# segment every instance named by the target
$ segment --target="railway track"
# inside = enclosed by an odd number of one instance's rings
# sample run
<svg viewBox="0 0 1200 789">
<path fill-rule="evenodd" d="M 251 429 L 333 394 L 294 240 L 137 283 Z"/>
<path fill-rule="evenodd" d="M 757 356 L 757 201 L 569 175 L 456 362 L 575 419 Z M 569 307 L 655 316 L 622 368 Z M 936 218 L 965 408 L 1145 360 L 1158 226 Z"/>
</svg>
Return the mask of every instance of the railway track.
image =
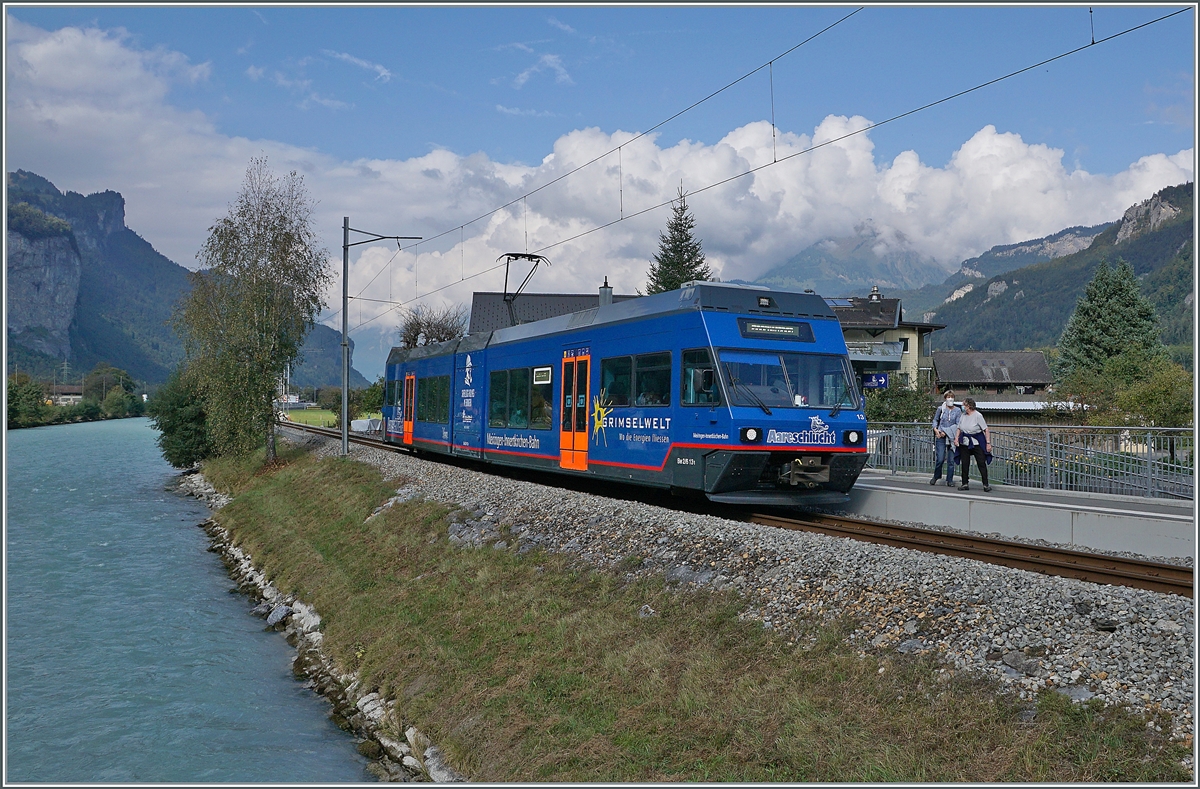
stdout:
<svg viewBox="0 0 1200 789">
<path fill-rule="evenodd" d="M 766 514 L 752 514 L 747 518 L 750 522 L 792 530 L 809 531 L 875 543 L 968 558 L 993 564 L 1052 575 L 1075 578 L 1095 583 L 1120 585 L 1193 597 L 1193 570 L 1189 567 L 1034 545 L 980 536 L 886 524 L 839 516 L 816 514 L 792 518 Z M 392 451 L 401 451 L 377 439 L 351 435 L 349 442 Z M 288 422 L 293 427 L 321 435 L 340 439 L 340 431 Z"/>
<path fill-rule="evenodd" d="M 760 514 L 750 516 L 751 522 L 788 529 L 809 531 L 875 543 L 973 559 L 999 565 L 1053 575 L 1075 578 L 1095 583 L 1120 585 L 1193 597 L 1193 570 L 1189 567 L 1028 544 L 980 536 L 885 524 L 839 516 L 815 515 L 796 519 Z"/>
</svg>

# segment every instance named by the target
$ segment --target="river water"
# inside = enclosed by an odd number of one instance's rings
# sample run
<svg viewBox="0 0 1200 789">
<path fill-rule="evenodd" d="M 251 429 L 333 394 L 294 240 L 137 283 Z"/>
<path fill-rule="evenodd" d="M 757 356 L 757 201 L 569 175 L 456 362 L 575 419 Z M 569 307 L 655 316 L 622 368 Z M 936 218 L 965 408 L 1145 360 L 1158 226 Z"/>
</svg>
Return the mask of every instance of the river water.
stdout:
<svg viewBox="0 0 1200 789">
<path fill-rule="evenodd" d="M 167 490 L 176 473 L 160 456 L 149 419 L 121 420 L 8 431 L 6 465 L 7 721 L 5 782 L 218 782 L 323 783 L 372 781 L 353 738 L 331 724 L 328 703 L 291 678 L 292 651 L 279 633 L 264 631 L 264 621 L 249 614 L 249 599 L 229 592 L 233 584 L 198 524 L 208 516 L 205 506 Z"/>
</svg>

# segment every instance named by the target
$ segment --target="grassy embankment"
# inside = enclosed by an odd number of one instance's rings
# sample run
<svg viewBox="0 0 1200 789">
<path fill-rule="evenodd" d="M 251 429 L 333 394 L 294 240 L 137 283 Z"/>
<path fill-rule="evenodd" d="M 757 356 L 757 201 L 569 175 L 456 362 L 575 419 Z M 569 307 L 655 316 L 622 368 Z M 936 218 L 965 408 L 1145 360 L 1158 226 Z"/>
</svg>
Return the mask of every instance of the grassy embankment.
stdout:
<svg viewBox="0 0 1200 789">
<path fill-rule="evenodd" d="M 624 583 L 622 577 L 588 570 L 559 555 L 454 548 L 447 541 L 444 506 L 423 501 L 396 506 L 365 525 L 364 520 L 397 486 L 364 464 L 284 450 L 281 469 L 256 473 L 262 458 L 208 463 L 205 475 L 237 498 L 216 516 L 282 589 L 313 603 L 324 618 L 325 646 L 337 659 L 399 702 L 406 720 L 441 744 L 454 766 L 478 781 L 660 781 L 1189 781 L 1179 763 L 1187 751 L 1147 729 L 1141 716 L 1073 703 L 1053 691 L 1040 697 L 1034 722 L 1021 723 L 1021 707 L 988 684 L 942 673 L 935 662 L 898 655 L 861 657 L 843 643 L 849 623 L 819 628 L 812 648 L 788 647 L 785 640 L 735 616 L 742 605 L 734 594 L 672 590 L 656 579 Z M 660 613 L 646 619 L 637 615 L 644 603 Z"/>
</svg>

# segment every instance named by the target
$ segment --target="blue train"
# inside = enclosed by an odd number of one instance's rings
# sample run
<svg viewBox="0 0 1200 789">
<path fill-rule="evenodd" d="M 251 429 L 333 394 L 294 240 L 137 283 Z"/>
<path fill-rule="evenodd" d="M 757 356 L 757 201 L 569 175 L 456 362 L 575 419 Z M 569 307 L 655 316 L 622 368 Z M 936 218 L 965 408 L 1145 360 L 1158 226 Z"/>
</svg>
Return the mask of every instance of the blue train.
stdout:
<svg viewBox="0 0 1200 789">
<path fill-rule="evenodd" d="M 838 318 L 820 296 L 719 283 L 694 282 L 674 291 L 601 305 L 582 311 L 412 349 L 393 348 L 387 362 L 383 440 L 421 452 L 437 452 L 501 464 L 665 488 L 700 491 L 716 502 L 781 506 L 844 502 L 866 462 L 866 420 Z"/>
</svg>

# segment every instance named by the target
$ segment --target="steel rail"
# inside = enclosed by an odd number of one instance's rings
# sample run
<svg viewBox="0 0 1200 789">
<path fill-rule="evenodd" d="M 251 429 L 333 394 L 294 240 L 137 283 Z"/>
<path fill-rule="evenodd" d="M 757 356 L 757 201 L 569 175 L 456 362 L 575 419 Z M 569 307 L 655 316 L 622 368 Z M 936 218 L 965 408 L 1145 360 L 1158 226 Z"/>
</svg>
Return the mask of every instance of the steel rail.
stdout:
<svg viewBox="0 0 1200 789">
<path fill-rule="evenodd" d="M 809 531 L 875 543 L 967 558 L 1003 566 L 1046 574 L 1074 578 L 1094 583 L 1119 585 L 1193 597 L 1193 569 L 1189 567 L 1023 543 L 980 536 L 889 524 L 826 514 L 810 514 L 795 518 L 756 513 L 746 517 L 749 522 L 792 530 Z M 396 452 L 403 448 L 372 438 L 351 435 L 350 442 Z M 340 431 L 289 422 L 285 425 L 332 438 L 340 438 Z"/>
<path fill-rule="evenodd" d="M 749 517 L 750 522 L 787 529 L 809 531 L 881 544 L 973 559 L 1004 566 L 1047 574 L 1075 578 L 1095 583 L 1120 585 L 1193 597 L 1193 570 L 1189 567 L 1023 543 L 980 536 L 880 523 L 847 517 L 818 514 L 792 518 L 763 514 L 754 514 Z"/>
</svg>

